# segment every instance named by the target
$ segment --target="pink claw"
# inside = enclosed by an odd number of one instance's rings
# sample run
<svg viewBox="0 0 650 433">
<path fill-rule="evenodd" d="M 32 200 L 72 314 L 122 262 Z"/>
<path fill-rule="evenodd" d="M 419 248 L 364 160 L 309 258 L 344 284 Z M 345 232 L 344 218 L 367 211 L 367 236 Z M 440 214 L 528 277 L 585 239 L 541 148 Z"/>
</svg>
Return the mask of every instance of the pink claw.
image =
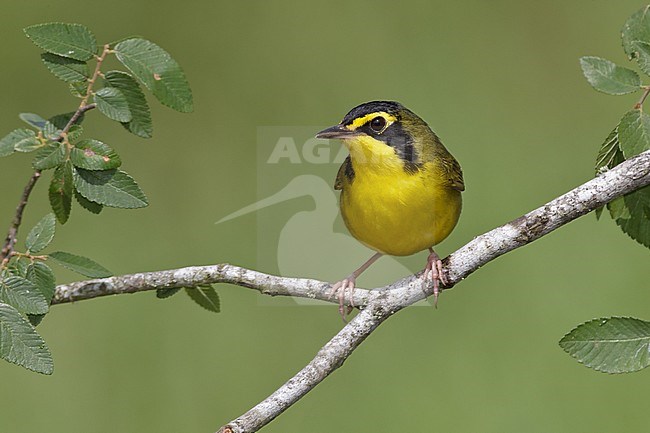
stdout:
<svg viewBox="0 0 650 433">
<path fill-rule="evenodd" d="M 434 306 L 437 308 L 438 299 L 440 292 L 440 283 L 447 284 L 442 270 L 442 262 L 437 254 L 430 248 L 430 253 L 427 260 L 427 263 L 422 276 L 423 285 L 427 285 L 430 280 L 433 284 Z"/>
<path fill-rule="evenodd" d="M 356 281 L 355 276 L 351 275 L 346 278 L 334 284 L 330 293 L 329 298 L 331 298 L 336 292 L 339 302 L 339 306 L 338 310 L 341 317 L 344 322 L 347 323 L 346 316 L 350 314 L 354 306 L 353 295 Z M 350 293 L 350 305 L 345 306 L 345 297 L 348 290 Z"/>
</svg>

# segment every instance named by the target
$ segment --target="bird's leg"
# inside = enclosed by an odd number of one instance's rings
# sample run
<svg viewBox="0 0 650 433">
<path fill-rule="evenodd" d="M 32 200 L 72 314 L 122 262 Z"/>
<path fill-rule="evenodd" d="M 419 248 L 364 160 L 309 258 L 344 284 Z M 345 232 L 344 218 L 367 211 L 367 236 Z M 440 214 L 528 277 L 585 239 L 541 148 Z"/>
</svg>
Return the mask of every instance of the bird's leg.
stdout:
<svg viewBox="0 0 650 433">
<path fill-rule="evenodd" d="M 339 302 L 339 312 L 344 322 L 346 322 L 345 316 L 349 314 L 354 306 L 353 296 L 350 297 L 350 304 L 346 309 L 344 305 L 346 291 L 350 291 L 350 294 L 353 295 L 353 291 L 355 287 L 356 279 L 360 275 L 371 265 L 382 256 L 382 253 L 376 253 L 362 265 L 346 278 L 333 284 L 329 297 L 330 299 L 336 292 Z"/>
<path fill-rule="evenodd" d="M 422 275 L 423 285 L 427 284 L 430 279 L 433 283 L 434 306 L 437 308 L 438 297 L 440 293 L 440 283 L 446 284 L 446 283 L 442 269 L 442 262 L 439 257 L 432 248 L 429 248 L 430 253 L 428 257 L 426 266 Z"/>
</svg>

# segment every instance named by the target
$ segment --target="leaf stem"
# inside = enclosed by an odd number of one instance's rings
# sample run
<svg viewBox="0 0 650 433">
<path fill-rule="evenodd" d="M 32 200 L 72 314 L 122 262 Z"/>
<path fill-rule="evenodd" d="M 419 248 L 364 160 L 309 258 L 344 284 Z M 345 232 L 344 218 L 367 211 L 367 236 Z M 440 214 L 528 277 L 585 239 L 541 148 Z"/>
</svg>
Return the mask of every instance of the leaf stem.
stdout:
<svg viewBox="0 0 650 433">
<path fill-rule="evenodd" d="M 643 86 L 644 90 L 644 92 L 641 97 L 639 101 L 635 104 L 634 109 L 642 109 L 643 104 L 648 96 L 650 95 L 650 86 Z"/>
</svg>

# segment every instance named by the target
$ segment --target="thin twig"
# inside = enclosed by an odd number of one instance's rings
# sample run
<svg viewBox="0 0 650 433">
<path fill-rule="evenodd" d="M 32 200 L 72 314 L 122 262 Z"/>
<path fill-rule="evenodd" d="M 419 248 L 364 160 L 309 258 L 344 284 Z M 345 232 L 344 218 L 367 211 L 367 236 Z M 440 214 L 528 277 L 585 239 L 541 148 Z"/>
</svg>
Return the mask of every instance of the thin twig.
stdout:
<svg viewBox="0 0 650 433">
<path fill-rule="evenodd" d="M 41 170 L 36 170 L 32 175 L 29 180 L 23 191 L 12 222 L 4 242 L 3 247 L 0 253 L 0 268 L 4 268 L 9 260 L 17 239 L 17 233 L 22 221 L 24 210 L 28 202 L 29 197 L 36 183 L 41 175 Z"/>
<path fill-rule="evenodd" d="M 641 97 L 637 103 L 635 104 L 634 109 L 641 109 L 643 105 L 643 104 L 650 93 L 650 86 L 644 86 L 644 91 Z"/>
</svg>

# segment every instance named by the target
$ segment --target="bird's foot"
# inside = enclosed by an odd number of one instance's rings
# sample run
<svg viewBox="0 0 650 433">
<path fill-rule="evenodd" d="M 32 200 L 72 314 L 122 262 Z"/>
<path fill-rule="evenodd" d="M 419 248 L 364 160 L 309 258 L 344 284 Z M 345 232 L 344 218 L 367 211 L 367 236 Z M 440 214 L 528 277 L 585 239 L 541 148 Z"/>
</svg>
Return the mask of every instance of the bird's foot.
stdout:
<svg viewBox="0 0 650 433">
<path fill-rule="evenodd" d="M 350 314 L 354 306 L 353 294 L 355 286 L 356 279 L 352 274 L 346 278 L 332 285 L 332 289 L 330 293 L 328 298 L 331 298 L 336 294 L 339 301 L 339 306 L 338 310 L 344 322 L 347 323 L 346 316 Z M 349 305 L 345 306 L 345 299 L 347 290 L 350 292 L 350 300 Z"/>
<path fill-rule="evenodd" d="M 431 249 L 429 249 L 430 253 L 422 276 L 423 290 L 431 281 L 433 284 L 434 305 L 437 309 L 438 298 L 440 293 L 440 283 L 447 284 L 442 269 L 442 262 L 438 255 Z"/>
</svg>

